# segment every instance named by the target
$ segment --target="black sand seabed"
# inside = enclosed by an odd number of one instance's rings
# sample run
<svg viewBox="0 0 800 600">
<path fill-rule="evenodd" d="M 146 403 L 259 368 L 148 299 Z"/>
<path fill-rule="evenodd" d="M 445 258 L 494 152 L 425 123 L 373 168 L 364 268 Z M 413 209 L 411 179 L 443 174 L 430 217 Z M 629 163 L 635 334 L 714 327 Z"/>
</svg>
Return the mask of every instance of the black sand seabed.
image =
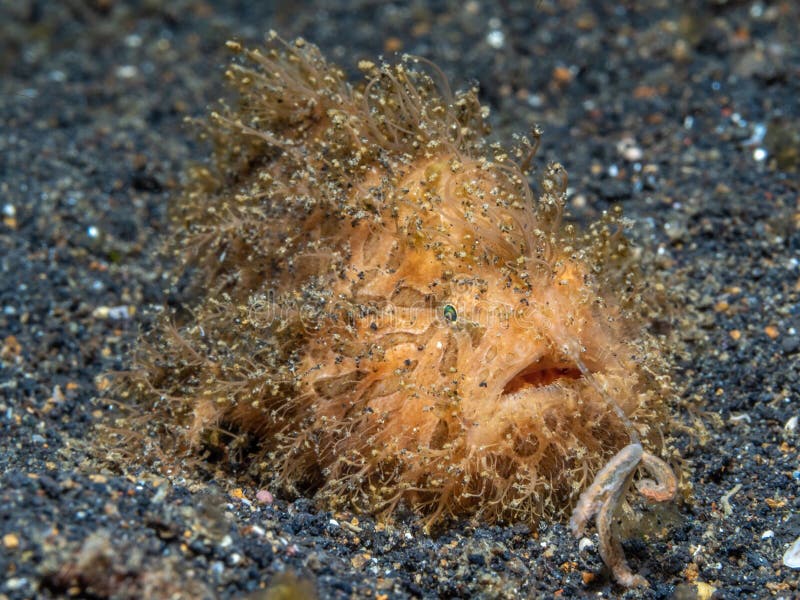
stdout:
<svg viewBox="0 0 800 600">
<path fill-rule="evenodd" d="M 800 7 L 796 2 L 714 1 L 701 8 L 690 2 L 418 2 L 408 6 L 375 2 L 295 2 L 278 9 L 261 2 L 52 1 L 0 1 L 0 210 L 0 599 L 73 596 L 99 598 L 276 597 L 275 574 L 291 570 L 326 598 L 545 597 L 709 598 L 797 597 L 800 572 L 783 566 L 781 556 L 800 533 L 797 415 L 800 398 L 800 206 L 798 202 L 800 135 Z M 626 591 L 611 582 L 593 547 L 580 550 L 563 524 L 493 527 L 465 520 L 430 538 L 410 514 L 384 525 L 367 517 L 319 512 L 308 499 L 259 504 L 255 488 L 238 488 L 221 473 L 212 481 L 169 479 L 133 464 L 120 474 L 93 453 L 94 426 L 112 409 L 99 398 L 103 372 L 124 367 L 139 315 L 165 300 L 163 270 L 155 251 L 166 228 L 166 207 L 186 165 L 207 155 L 182 123 L 185 115 L 200 115 L 220 93 L 227 38 L 257 41 L 270 29 L 315 41 L 329 58 L 354 72 L 357 60 L 400 51 L 426 56 L 441 66 L 457 86 L 478 79 L 499 141 L 538 122 L 545 132 L 539 161 L 560 160 L 571 175 L 571 214 L 585 222 L 617 202 L 634 222 L 631 233 L 646 251 L 657 254 L 663 277 L 685 302 L 675 322 L 684 344 L 676 374 L 689 405 L 708 429 L 704 436 L 685 409 L 682 416 L 693 431 L 679 436 L 675 451 L 687 461 L 693 493 L 659 523 L 633 531 L 624 548 L 633 567 L 649 578 L 651 589 Z"/>
</svg>

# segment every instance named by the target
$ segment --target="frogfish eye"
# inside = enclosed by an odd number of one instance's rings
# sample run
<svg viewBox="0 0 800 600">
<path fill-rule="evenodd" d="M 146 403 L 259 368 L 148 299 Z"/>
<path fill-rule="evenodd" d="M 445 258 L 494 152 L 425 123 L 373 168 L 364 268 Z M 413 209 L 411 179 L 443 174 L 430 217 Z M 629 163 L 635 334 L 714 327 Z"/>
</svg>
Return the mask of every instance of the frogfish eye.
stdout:
<svg viewBox="0 0 800 600">
<path fill-rule="evenodd" d="M 447 322 L 452 323 L 457 320 L 457 312 L 454 306 L 448 304 L 443 307 L 443 314 L 444 318 Z"/>
</svg>

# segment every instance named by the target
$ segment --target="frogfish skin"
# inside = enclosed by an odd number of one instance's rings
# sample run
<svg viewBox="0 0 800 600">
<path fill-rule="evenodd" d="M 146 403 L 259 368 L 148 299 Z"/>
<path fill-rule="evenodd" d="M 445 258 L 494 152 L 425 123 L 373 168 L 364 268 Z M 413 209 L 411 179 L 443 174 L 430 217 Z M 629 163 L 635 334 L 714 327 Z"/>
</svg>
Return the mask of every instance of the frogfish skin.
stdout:
<svg viewBox="0 0 800 600">
<path fill-rule="evenodd" d="M 614 211 L 583 231 L 561 222 L 566 196 L 566 172 L 558 163 L 543 167 L 532 190 L 525 171 L 536 142 L 521 138 L 515 151 L 487 142 L 486 110 L 479 105 L 476 88 L 454 94 L 439 71 L 421 59 L 406 57 L 395 65 L 361 62 L 366 81 L 354 86 L 307 41 L 287 43 L 272 35 L 266 48 L 248 50 L 229 42 L 237 57 L 226 73 L 237 99 L 214 110 L 204 131 L 214 150 L 212 162 L 191 169 L 184 194 L 174 202 L 171 247 L 176 260 L 175 283 L 186 308 L 159 319 L 138 345 L 133 389 L 141 404 L 166 425 L 176 450 L 220 457 L 244 466 L 255 479 L 315 497 L 323 505 L 388 515 L 400 502 L 424 515 L 429 525 L 452 515 L 476 515 L 491 522 L 564 518 L 604 463 L 630 441 L 630 426 L 645 440 L 659 440 L 671 388 L 660 340 L 649 332 L 648 286 Z"/>
</svg>

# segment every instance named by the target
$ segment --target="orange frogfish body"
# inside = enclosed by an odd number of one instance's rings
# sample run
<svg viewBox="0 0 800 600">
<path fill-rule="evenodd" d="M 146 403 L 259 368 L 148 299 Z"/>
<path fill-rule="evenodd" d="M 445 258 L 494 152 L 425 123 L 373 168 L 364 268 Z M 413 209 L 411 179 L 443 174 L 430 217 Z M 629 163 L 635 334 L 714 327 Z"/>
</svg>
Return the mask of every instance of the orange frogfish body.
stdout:
<svg viewBox="0 0 800 600">
<path fill-rule="evenodd" d="M 241 57 L 226 73 L 239 95 L 236 106 L 215 111 L 205 132 L 216 148 L 212 166 L 192 170 L 187 191 L 176 203 L 173 250 L 179 261 L 188 312 L 163 318 L 141 341 L 134 378 L 136 395 L 177 431 L 177 448 L 239 453 L 253 475 L 317 497 L 325 506 L 348 506 L 385 515 L 401 502 L 425 514 L 431 523 L 443 516 L 477 514 L 491 521 L 565 516 L 601 466 L 629 441 L 631 424 L 647 440 L 662 425 L 669 387 L 658 340 L 648 333 L 642 283 L 616 217 L 610 215 L 583 234 L 561 224 L 567 176 L 557 163 L 545 168 L 534 194 L 517 162 L 526 148 L 509 153 L 485 141 L 485 116 L 474 90 L 452 94 L 437 69 L 411 57 L 394 66 L 362 63 L 366 84 L 354 86 L 309 43 L 273 41 L 265 52 L 229 44 Z"/>
</svg>

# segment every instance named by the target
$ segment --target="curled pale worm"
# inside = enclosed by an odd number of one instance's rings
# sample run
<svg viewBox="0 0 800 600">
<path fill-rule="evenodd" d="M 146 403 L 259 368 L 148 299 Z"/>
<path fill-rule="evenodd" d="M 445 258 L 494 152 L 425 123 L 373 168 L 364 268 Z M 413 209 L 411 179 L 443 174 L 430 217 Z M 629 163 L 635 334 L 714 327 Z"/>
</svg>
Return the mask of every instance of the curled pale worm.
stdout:
<svg viewBox="0 0 800 600">
<path fill-rule="evenodd" d="M 677 488 L 676 478 L 671 469 L 664 461 L 644 450 L 640 443 L 634 442 L 624 447 L 599 471 L 594 481 L 581 495 L 570 520 L 570 527 L 575 538 L 583 535 L 587 524 L 592 517 L 596 518 L 599 541 L 599 552 L 604 562 L 610 569 L 615 580 L 625 587 L 648 586 L 648 581 L 643 577 L 632 572 L 626 561 L 621 544 L 612 529 L 614 515 L 629 489 L 636 468 L 641 465 L 654 478 L 640 480 L 636 486 L 639 492 L 647 499 L 656 502 L 666 502 L 674 499 Z"/>
</svg>

